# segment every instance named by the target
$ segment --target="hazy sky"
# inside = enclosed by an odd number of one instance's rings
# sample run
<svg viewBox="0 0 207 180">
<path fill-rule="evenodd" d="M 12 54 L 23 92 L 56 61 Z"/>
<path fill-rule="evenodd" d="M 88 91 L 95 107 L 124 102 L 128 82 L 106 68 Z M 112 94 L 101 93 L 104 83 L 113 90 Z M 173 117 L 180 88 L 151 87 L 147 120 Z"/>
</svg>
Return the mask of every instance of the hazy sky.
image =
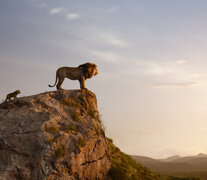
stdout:
<svg viewBox="0 0 207 180">
<path fill-rule="evenodd" d="M 9 93 L 19 88 L 22 92 L 21 96 L 31 95 L 47 91 L 55 90 L 55 88 L 49 88 L 47 84 L 53 84 L 55 80 L 55 70 L 61 66 L 77 66 L 82 63 L 93 62 L 98 65 L 99 74 L 92 79 L 86 81 L 86 87 L 97 94 L 99 110 L 105 125 L 107 135 L 112 138 L 117 146 L 123 151 L 130 154 L 143 155 L 160 158 L 176 154 L 183 155 L 193 155 L 201 152 L 207 154 L 207 19 L 207 0 L 201 0 L 17 0 L 0 0 L 0 101 Z M 63 86 L 66 89 L 75 89 L 79 88 L 78 82 L 65 79 Z"/>
</svg>

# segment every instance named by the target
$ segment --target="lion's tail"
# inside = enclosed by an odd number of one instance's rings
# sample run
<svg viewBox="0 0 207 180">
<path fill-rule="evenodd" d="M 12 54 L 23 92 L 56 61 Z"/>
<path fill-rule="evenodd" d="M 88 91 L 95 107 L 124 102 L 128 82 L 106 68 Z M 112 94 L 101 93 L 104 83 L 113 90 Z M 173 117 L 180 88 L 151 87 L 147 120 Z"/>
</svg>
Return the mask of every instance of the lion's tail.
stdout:
<svg viewBox="0 0 207 180">
<path fill-rule="evenodd" d="M 50 87 L 54 87 L 56 85 L 58 77 L 57 74 L 59 72 L 56 72 L 56 79 L 54 85 L 47 85 Z"/>
</svg>

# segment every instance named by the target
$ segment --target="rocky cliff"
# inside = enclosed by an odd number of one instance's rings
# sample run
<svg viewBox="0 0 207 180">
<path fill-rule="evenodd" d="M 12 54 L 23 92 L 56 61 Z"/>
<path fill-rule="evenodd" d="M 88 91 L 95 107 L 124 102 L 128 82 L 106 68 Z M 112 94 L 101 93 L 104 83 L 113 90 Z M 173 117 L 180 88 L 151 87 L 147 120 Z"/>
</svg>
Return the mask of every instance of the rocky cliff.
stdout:
<svg viewBox="0 0 207 180">
<path fill-rule="evenodd" d="M 62 90 L 60 91 L 48 92 L 32 96 L 20 98 L 12 102 L 0 104 L 0 180 L 10 180 L 18 179 L 25 180 L 30 179 L 39 180 L 46 179 L 50 180 L 57 179 L 71 180 L 76 179 L 108 179 L 108 172 L 111 167 L 112 161 L 109 154 L 109 146 L 102 129 L 97 108 L 97 103 L 96 96 L 91 92 L 87 90 Z"/>
</svg>

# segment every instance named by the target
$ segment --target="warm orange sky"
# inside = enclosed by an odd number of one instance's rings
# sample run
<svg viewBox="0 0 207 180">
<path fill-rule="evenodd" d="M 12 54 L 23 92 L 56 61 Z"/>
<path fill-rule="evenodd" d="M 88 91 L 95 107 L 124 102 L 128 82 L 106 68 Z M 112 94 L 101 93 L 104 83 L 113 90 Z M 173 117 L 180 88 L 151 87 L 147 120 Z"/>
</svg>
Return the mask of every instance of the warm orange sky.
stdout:
<svg viewBox="0 0 207 180">
<path fill-rule="evenodd" d="M 56 69 L 61 66 L 77 66 L 82 63 L 89 61 L 98 64 L 99 75 L 86 81 L 86 87 L 97 94 L 99 109 L 106 127 L 106 132 L 109 137 L 113 138 L 116 145 L 126 153 L 161 158 L 176 154 L 184 156 L 200 153 L 207 153 L 207 60 L 207 27 L 206 23 L 207 11 L 207 1 L 201 0 L 127 0 L 86 0 L 82 1 L 64 0 L 0 0 L 0 80 L 1 84 L 0 99 L 4 99 L 7 93 L 20 89 L 23 96 L 54 90 L 47 85 L 54 82 Z M 79 84 L 75 81 L 65 80 L 62 88 L 69 89 L 79 88 Z"/>
</svg>

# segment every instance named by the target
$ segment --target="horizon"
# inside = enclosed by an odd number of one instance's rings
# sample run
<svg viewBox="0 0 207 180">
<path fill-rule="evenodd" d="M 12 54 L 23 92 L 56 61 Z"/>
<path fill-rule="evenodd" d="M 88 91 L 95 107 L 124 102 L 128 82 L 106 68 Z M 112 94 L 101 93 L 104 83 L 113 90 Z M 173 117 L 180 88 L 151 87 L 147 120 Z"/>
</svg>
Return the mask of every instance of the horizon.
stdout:
<svg viewBox="0 0 207 180">
<path fill-rule="evenodd" d="M 97 64 L 99 74 L 93 78 L 86 81 L 86 87 L 97 95 L 98 107 L 106 128 L 106 135 L 113 139 L 114 143 L 125 153 L 156 158 L 162 158 L 175 155 L 188 156 L 207 152 L 207 144 L 206 140 L 207 132 L 207 100 L 207 60 L 207 54 L 206 50 L 207 44 L 207 26 L 205 22 L 207 14 L 207 1 L 199 0 L 156 0 L 119 1 L 115 0 L 98 1 L 88 0 L 84 1 L 58 0 L 20 0 L 1 0 L 0 5 L 0 22 L 1 26 L 0 35 L 0 79 L 1 85 L 0 100 L 5 100 L 7 94 L 19 89 L 22 93 L 18 97 L 36 94 L 46 91 L 53 91 L 57 88 L 49 88 L 47 84 L 54 84 L 56 69 L 62 66 L 69 66 L 74 67 L 89 61 Z M 66 79 L 63 84 L 63 89 L 79 89 L 79 82 Z"/>
<path fill-rule="evenodd" d="M 178 156 L 179 158 L 194 157 L 202 156 L 207 157 L 207 154 L 203 153 L 199 153 L 197 154 L 184 156 L 180 156 L 179 154 L 174 154 L 176 155 L 169 156 L 162 158 L 155 158 L 146 156 L 142 156 L 138 155 L 130 154 L 130 156 L 136 156 L 145 157 L 157 160 L 163 160 L 173 157 L 177 157 Z"/>
</svg>

